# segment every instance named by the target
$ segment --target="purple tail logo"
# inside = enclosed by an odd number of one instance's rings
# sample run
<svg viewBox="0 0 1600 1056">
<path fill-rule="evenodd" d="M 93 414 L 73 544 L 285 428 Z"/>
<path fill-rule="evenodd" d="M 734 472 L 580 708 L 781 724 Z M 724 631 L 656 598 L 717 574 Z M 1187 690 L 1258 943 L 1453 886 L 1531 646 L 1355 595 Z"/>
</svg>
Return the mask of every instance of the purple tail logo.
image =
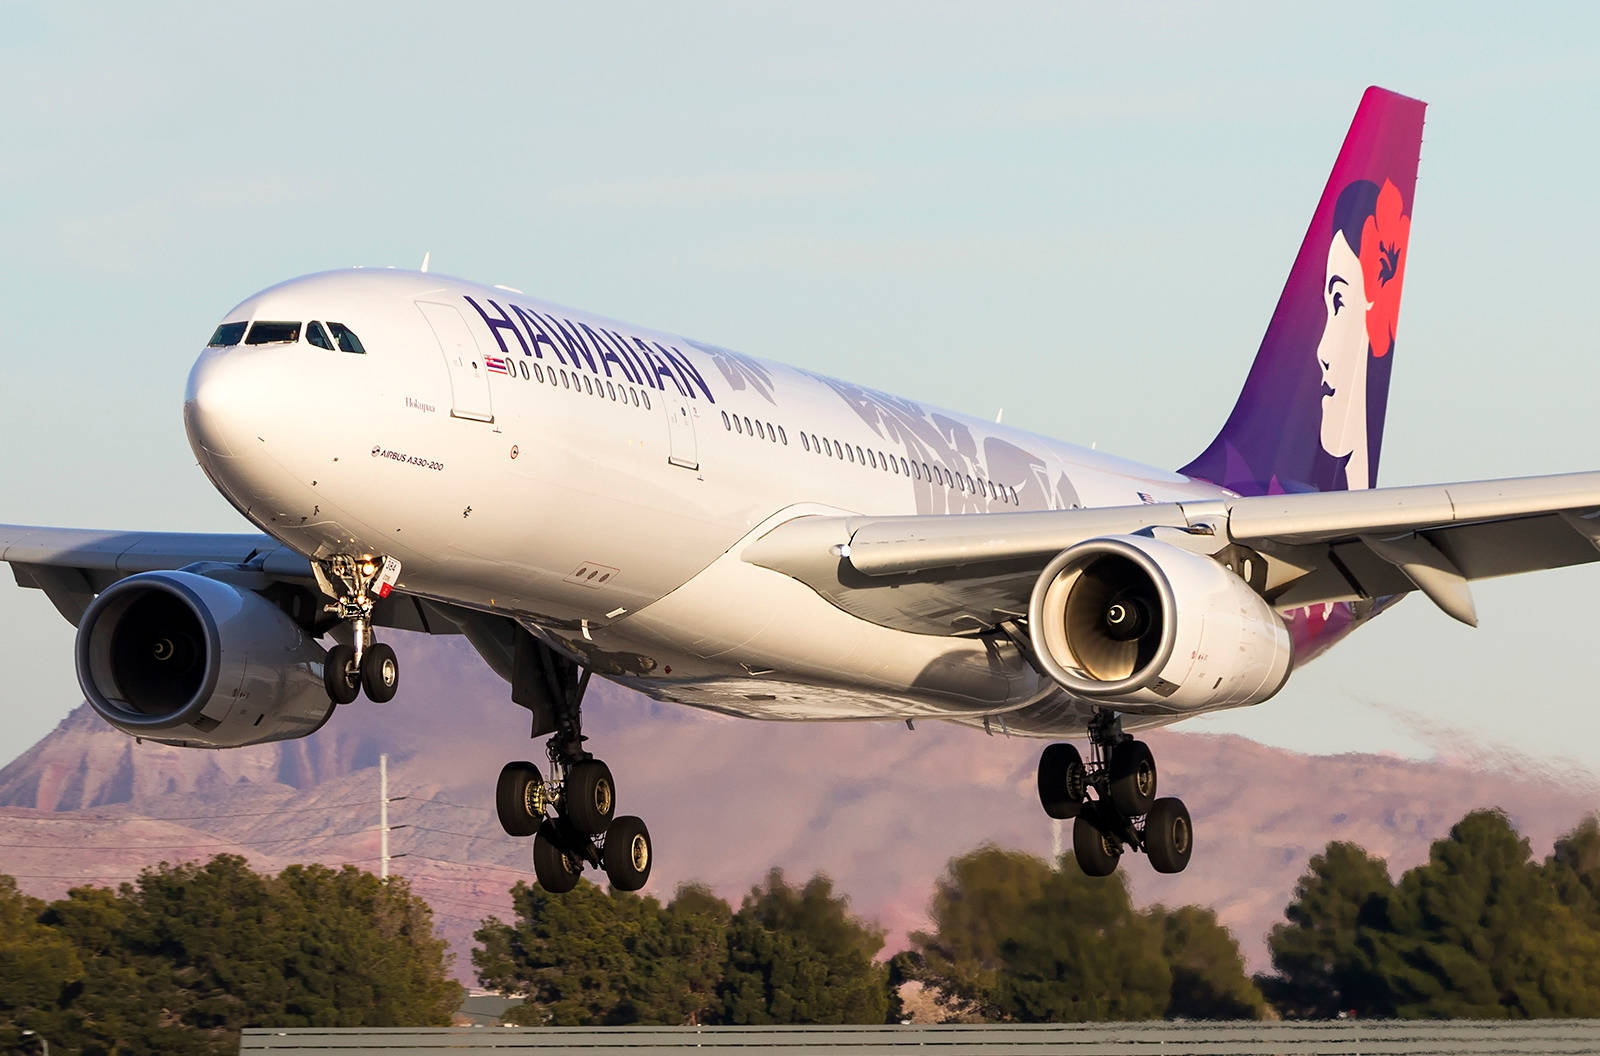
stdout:
<svg viewBox="0 0 1600 1056">
<path fill-rule="evenodd" d="M 1364 94 L 1238 401 L 1222 430 L 1208 448 L 1180 472 L 1246 494 L 1371 488 L 1376 480 L 1402 289 L 1409 251 L 1410 227 L 1425 104 L 1372 86 Z"/>
</svg>

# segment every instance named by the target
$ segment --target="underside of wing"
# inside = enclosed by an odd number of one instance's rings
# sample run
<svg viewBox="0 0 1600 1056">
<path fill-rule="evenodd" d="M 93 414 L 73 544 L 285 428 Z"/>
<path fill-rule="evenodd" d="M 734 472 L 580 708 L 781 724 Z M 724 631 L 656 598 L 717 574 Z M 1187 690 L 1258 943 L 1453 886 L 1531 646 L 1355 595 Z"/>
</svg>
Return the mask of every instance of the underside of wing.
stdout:
<svg viewBox="0 0 1600 1056">
<path fill-rule="evenodd" d="M 997 514 L 896 517 L 807 517 L 784 523 L 745 550 L 743 559 L 799 579 L 841 609 L 884 626 L 925 634 L 981 633 L 1024 617 L 1041 571 L 1055 556 L 1089 539 L 1141 534 L 1214 557 L 1236 571 L 1278 611 L 1329 602 L 1371 599 L 1420 590 L 1449 614 L 1468 623 L 1476 621 L 1468 584 L 1475 580 L 1600 560 L 1600 472 L 1554 476 L 1369 490 L 1230 498 L 1193 503 Z"/>
</svg>

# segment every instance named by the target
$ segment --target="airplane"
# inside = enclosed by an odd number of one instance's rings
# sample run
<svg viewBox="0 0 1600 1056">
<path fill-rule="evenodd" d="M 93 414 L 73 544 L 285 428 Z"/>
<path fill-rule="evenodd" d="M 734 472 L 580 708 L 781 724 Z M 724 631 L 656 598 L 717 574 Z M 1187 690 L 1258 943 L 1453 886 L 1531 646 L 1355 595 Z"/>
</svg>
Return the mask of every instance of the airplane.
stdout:
<svg viewBox="0 0 1600 1056">
<path fill-rule="evenodd" d="M 218 749 L 313 735 L 341 705 L 394 698 L 401 668 L 382 630 L 462 635 L 508 684 L 548 762 L 508 762 L 497 781 L 496 813 L 509 836 L 531 837 L 534 872 L 546 891 L 569 891 L 591 867 L 625 891 L 647 883 L 655 853 L 644 821 L 617 813 L 618 784 L 583 736 L 581 703 L 595 673 L 658 700 L 762 720 L 948 721 L 990 732 L 1047 739 L 1036 774 L 1042 810 L 1073 825 L 1073 856 L 1088 875 L 1110 876 L 1125 852 L 1143 853 L 1158 872 L 1181 872 L 1195 849 L 1192 820 L 1180 798 L 1159 795 L 1156 759 L 1136 731 L 1272 699 L 1295 670 L 1413 591 L 1465 623 L 1476 623 L 1471 581 L 1600 558 L 1600 472 L 1382 489 L 1376 483 L 1426 104 L 1376 87 L 1364 93 L 1234 409 L 1210 445 L 1179 471 L 1159 469 L 713 345 L 546 303 L 516 290 L 413 271 L 359 268 L 297 277 L 250 296 L 224 315 L 190 371 L 182 409 L 188 441 L 206 477 L 259 532 L 221 535 L 0 526 L 0 559 L 75 625 L 74 668 L 90 706 L 123 733 L 164 743 Z"/>
</svg>

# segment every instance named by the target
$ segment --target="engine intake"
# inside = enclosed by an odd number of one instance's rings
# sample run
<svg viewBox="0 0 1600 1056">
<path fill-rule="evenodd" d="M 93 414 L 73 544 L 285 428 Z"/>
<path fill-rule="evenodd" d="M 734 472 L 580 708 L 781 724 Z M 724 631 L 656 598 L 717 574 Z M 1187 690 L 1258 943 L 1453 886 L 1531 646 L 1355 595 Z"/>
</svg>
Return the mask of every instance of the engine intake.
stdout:
<svg viewBox="0 0 1600 1056">
<path fill-rule="evenodd" d="M 112 725 L 129 734 L 171 744 L 224 748 L 306 736 L 323 725 L 333 709 L 320 673 L 325 651 L 283 612 L 260 595 L 195 573 L 160 571 L 131 576 L 104 590 L 87 609 L 77 631 L 75 657 L 78 680 L 91 706 Z"/>
<path fill-rule="evenodd" d="M 1030 598 L 1029 629 L 1036 660 L 1045 673 L 1074 695 L 1117 704 L 1122 710 L 1173 713 L 1258 703 L 1274 695 L 1287 678 L 1293 657 L 1286 626 L 1250 586 L 1213 559 L 1147 537 L 1129 535 L 1091 539 L 1062 551 L 1043 571 Z"/>
</svg>

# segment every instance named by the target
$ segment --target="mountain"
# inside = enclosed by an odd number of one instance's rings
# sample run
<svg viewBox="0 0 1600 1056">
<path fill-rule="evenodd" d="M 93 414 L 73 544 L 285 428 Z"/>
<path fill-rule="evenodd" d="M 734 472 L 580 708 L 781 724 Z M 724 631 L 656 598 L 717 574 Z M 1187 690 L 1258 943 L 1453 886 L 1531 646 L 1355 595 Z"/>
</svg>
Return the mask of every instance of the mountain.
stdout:
<svg viewBox="0 0 1600 1056">
<path fill-rule="evenodd" d="M 527 714 L 462 640 L 392 635 L 403 662 L 401 694 L 391 704 L 343 706 L 320 732 L 304 740 L 219 752 L 139 743 L 109 728 L 83 705 L 0 772 L 0 868 L 40 897 L 57 897 L 75 883 L 115 883 L 156 862 L 243 852 L 262 869 L 311 860 L 378 868 L 378 757 L 389 755 L 393 867 L 431 901 L 467 978 L 472 930 L 484 915 L 509 912 L 508 887 L 531 876 L 530 844 L 501 834 L 491 804 L 500 765 L 516 757 L 544 763 L 543 743 L 527 739 Z M 988 841 L 1049 856 L 1055 834 L 1034 798 L 1034 768 L 1042 742 L 993 736 L 934 723 L 765 723 L 719 717 L 656 702 L 596 679 L 584 712 L 589 743 L 618 776 L 620 811 L 646 818 L 658 856 L 648 891 L 666 899 L 680 881 L 701 880 L 734 902 L 774 864 L 796 877 L 827 871 L 862 913 L 888 929 L 890 953 L 925 922 L 926 900 L 949 858 Z M 1160 762 L 1162 791 L 1183 796 L 1196 820 L 1197 854 L 1182 876 L 1159 876 L 1137 855 L 1123 863 L 1137 901 L 1210 904 L 1235 932 L 1253 968 L 1265 967 L 1264 932 L 1277 921 L 1308 858 L 1332 839 L 1352 840 L 1387 859 L 1394 874 L 1425 859 L 1429 844 L 1472 807 L 1504 808 L 1540 855 L 1600 799 L 1597 779 L 1368 755 L 1314 756 L 1268 748 L 1242 738 L 1160 731 L 1148 736 Z"/>
</svg>

